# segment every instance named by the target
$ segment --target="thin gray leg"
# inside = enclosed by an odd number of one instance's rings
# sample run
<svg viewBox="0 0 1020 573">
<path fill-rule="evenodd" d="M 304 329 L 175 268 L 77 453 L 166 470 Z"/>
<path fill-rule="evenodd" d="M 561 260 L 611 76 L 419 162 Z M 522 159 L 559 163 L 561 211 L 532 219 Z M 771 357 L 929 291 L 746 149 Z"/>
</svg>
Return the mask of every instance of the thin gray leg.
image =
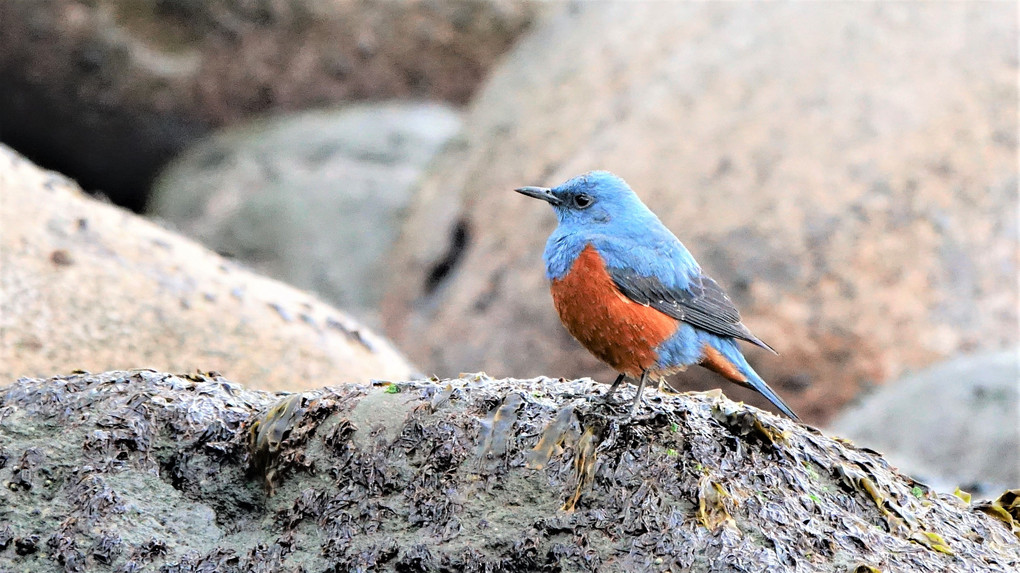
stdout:
<svg viewBox="0 0 1020 573">
<path fill-rule="evenodd" d="M 633 401 L 630 412 L 630 416 L 634 416 L 641 401 L 643 391 L 645 387 L 647 379 L 648 371 L 647 369 L 642 371 L 642 374 L 638 386 L 637 392 Z"/>
<path fill-rule="evenodd" d="M 620 373 L 603 398 L 603 402 L 612 403 L 612 398 L 615 393 L 625 378 L 625 374 Z"/>
</svg>

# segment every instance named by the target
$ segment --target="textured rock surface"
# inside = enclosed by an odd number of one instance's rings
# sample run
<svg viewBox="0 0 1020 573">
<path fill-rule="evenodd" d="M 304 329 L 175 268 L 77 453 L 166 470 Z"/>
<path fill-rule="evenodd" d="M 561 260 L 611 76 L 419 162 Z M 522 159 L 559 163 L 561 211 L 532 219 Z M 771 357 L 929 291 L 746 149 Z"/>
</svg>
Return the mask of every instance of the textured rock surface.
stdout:
<svg viewBox="0 0 1020 573">
<path fill-rule="evenodd" d="M 248 380 L 254 386 L 269 389 L 297 389 L 374 378 L 407 378 L 414 370 L 386 341 L 340 311 L 293 287 L 256 275 L 194 243 L 126 211 L 88 198 L 62 176 L 41 170 L 7 148 L 0 146 L 0 378 L 53 375 L 79 369 L 97 371 L 113 368 L 150 367 L 176 371 L 214 371 Z"/>
<path fill-rule="evenodd" d="M 350 385 L 281 397 L 245 389 L 220 378 L 182 378 L 143 370 L 15 382 L 0 393 L 0 569 L 24 572 L 53 570 L 270 571 L 770 571 L 805 572 L 890 571 L 1015 571 L 1020 562 L 1020 541 L 1011 530 L 1020 513 L 936 494 L 889 469 L 882 459 L 780 418 L 713 396 L 665 396 L 653 392 L 637 417 L 626 421 L 587 398 L 596 388 L 590 381 L 464 379 L 367 387 Z"/>
<path fill-rule="evenodd" d="M 467 0 L 419 0 L 405 1 L 237 0 L 124 2 L 120 0 L 1 0 L 0 15 L 0 139 L 47 167 L 69 174 L 90 190 L 100 189 L 120 203 L 140 209 L 151 177 L 176 151 L 212 127 L 227 125 L 255 114 L 318 107 L 337 102 L 398 97 L 438 99 L 456 103 L 465 103 L 489 68 L 529 23 L 534 4 Z"/>
<path fill-rule="evenodd" d="M 925 479 L 949 492 L 958 486 L 968 490 L 981 488 L 994 490 L 1020 483 L 1020 365 L 1016 350 L 996 353 L 973 355 L 946 362 L 903 378 L 866 396 L 835 419 L 831 427 L 835 434 L 854 440 L 857 444 L 881 451 L 903 471 Z"/>
<path fill-rule="evenodd" d="M 547 207 L 511 192 L 520 185 L 552 185 L 592 168 L 610 169 L 625 178 L 733 297 L 751 329 L 783 354 L 777 359 L 751 348 L 750 360 L 802 416 L 821 421 L 861 389 L 961 352 L 1003 348 L 1017 341 L 1017 6 L 1011 3 L 865 4 L 796 3 L 788 4 L 648 2 L 639 5 L 600 3 L 570 5 L 535 27 L 487 83 L 466 120 L 465 143 L 444 155 L 420 194 L 392 261 L 402 273 L 386 298 L 386 331 L 424 367 L 442 375 L 481 368 L 492 374 L 594 376 L 608 382 L 613 376 L 568 337 L 553 311 L 542 270 L 541 251 L 555 220 Z M 726 394 L 754 401 L 753 395 L 726 386 Z"/>
<path fill-rule="evenodd" d="M 148 213 L 171 222 L 175 228 L 219 252 L 240 260 L 269 275 L 322 296 L 329 302 L 365 318 L 374 314 L 384 284 L 392 278 L 384 275 L 382 263 L 399 230 L 399 216 L 410 200 L 412 191 L 435 153 L 458 132 L 461 118 L 451 108 L 435 104 L 390 102 L 382 104 L 363 104 L 330 111 L 314 111 L 272 118 L 235 127 L 198 143 L 172 162 L 155 183 Z"/>
</svg>

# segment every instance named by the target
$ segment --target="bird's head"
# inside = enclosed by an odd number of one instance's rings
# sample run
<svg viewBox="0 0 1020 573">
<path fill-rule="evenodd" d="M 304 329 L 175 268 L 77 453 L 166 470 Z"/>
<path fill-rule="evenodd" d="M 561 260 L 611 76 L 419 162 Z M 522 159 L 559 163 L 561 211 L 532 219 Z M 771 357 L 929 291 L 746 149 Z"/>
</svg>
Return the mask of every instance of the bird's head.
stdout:
<svg viewBox="0 0 1020 573">
<path fill-rule="evenodd" d="M 569 228 L 597 228 L 610 225 L 615 226 L 624 226 L 643 222 L 647 217 L 655 218 L 624 180 L 607 171 L 592 171 L 573 178 L 554 188 L 532 187 L 523 187 L 515 190 L 519 193 L 546 201 L 551 204 L 556 214 L 560 225 Z"/>
</svg>

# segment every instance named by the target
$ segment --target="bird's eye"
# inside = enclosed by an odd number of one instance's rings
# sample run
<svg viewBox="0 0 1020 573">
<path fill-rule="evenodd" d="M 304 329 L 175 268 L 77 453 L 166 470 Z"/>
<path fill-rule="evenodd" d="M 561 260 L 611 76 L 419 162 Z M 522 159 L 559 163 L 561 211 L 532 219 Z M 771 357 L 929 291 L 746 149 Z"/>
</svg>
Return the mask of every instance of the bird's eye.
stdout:
<svg viewBox="0 0 1020 573">
<path fill-rule="evenodd" d="M 583 209 L 588 207 L 593 203 L 593 198 L 589 195 L 582 193 L 575 196 L 573 200 L 574 205 L 579 209 Z"/>
</svg>

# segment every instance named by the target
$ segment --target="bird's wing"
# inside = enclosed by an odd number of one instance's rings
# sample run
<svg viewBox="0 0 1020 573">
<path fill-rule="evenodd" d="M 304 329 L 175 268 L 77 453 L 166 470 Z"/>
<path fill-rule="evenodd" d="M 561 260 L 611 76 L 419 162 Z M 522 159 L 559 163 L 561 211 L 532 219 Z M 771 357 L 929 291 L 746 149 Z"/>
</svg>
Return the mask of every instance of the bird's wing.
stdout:
<svg viewBox="0 0 1020 573">
<path fill-rule="evenodd" d="M 654 308 L 667 315 L 717 335 L 745 340 L 775 353 L 774 349 L 753 335 L 742 322 L 738 311 L 728 296 L 714 280 L 698 271 L 693 275 L 685 288 L 668 286 L 654 276 L 644 275 L 626 268 L 608 268 L 610 276 L 620 292 L 635 302 Z"/>
</svg>

